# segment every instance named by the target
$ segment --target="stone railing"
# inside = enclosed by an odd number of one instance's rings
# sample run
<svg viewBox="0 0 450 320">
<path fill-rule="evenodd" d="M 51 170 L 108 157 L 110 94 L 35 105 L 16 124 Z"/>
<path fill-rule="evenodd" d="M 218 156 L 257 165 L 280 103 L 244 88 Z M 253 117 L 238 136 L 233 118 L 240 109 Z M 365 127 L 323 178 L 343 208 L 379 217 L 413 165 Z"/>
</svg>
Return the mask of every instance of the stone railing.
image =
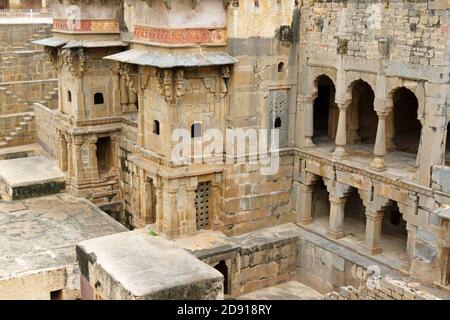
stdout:
<svg viewBox="0 0 450 320">
<path fill-rule="evenodd" d="M 53 23 L 52 15 L 52 11 L 49 9 L 0 9 L 0 24 L 27 24 L 48 23 Z"/>
<path fill-rule="evenodd" d="M 49 9 L 42 8 L 44 9 L 0 9 L 0 17 L 16 18 L 17 17 L 38 18 L 52 18 L 52 11 Z"/>
</svg>

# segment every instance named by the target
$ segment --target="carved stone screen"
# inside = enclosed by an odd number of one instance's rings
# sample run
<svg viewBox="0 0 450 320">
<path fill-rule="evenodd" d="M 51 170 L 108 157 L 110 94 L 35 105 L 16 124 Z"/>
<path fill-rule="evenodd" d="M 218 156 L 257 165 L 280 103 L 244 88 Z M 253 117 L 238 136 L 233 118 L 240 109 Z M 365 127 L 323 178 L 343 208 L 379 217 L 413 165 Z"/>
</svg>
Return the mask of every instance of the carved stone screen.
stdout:
<svg viewBox="0 0 450 320">
<path fill-rule="evenodd" d="M 196 212 L 196 225 L 198 230 L 203 229 L 207 229 L 209 226 L 209 220 L 210 206 L 209 206 L 211 191 L 211 182 L 201 182 L 199 183 L 195 192 L 196 194 L 195 202 Z"/>
<path fill-rule="evenodd" d="M 289 102 L 289 89 L 279 89 L 275 90 L 269 90 L 269 129 L 279 129 L 279 143 L 280 147 L 287 146 L 288 142 L 288 138 Z M 269 131 L 269 142 L 271 136 Z"/>
</svg>

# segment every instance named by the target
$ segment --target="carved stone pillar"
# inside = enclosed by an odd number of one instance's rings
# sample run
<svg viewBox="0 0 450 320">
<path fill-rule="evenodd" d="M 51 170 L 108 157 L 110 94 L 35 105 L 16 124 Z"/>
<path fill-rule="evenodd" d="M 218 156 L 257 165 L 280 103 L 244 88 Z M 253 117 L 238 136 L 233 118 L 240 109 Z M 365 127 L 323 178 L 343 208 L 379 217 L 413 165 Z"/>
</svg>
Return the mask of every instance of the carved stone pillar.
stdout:
<svg viewBox="0 0 450 320">
<path fill-rule="evenodd" d="M 96 145 L 98 138 L 95 136 L 91 136 L 88 140 L 89 160 L 89 170 L 92 175 L 92 178 L 97 179 L 98 179 L 99 175 L 98 165 L 97 152 L 97 145 Z"/>
<path fill-rule="evenodd" d="M 67 142 L 63 134 L 60 134 L 59 137 L 59 146 L 60 144 L 59 151 L 59 166 L 63 172 L 66 172 L 68 169 L 68 155 Z"/>
<path fill-rule="evenodd" d="M 155 226 L 157 231 L 162 232 L 164 223 L 163 221 L 164 217 L 163 208 L 164 210 L 163 201 L 164 201 L 163 196 L 163 192 L 161 183 L 158 183 L 158 177 L 155 182 L 155 179 L 154 182 L 154 190 L 156 199 L 155 214 Z"/>
<path fill-rule="evenodd" d="M 394 116 L 392 111 L 390 111 L 387 116 L 386 119 L 386 150 L 389 152 L 395 151 L 396 147 L 393 140 L 394 138 L 395 133 Z"/>
<path fill-rule="evenodd" d="M 67 170 L 69 178 L 74 176 L 73 169 L 74 166 L 73 161 L 73 140 L 72 136 L 68 135 L 66 135 L 67 147 Z"/>
<path fill-rule="evenodd" d="M 376 170 L 381 171 L 385 170 L 387 166 L 385 162 L 384 157 L 386 154 L 386 118 L 388 113 L 385 111 L 377 111 L 378 119 L 378 124 L 377 128 L 376 139 L 374 149 L 374 158 L 370 164 L 371 167 Z"/>
<path fill-rule="evenodd" d="M 336 148 L 332 156 L 338 160 L 342 160 L 347 158 L 348 156 L 347 151 L 346 153 L 345 147 L 347 143 L 347 131 L 346 126 L 347 128 L 347 122 L 346 118 L 347 110 L 348 105 L 344 104 L 338 104 L 339 112 L 339 116 L 337 132 L 336 137 Z"/>
<path fill-rule="evenodd" d="M 382 223 L 384 212 L 382 211 L 377 211 L 370 208 L 366 208 L 366 227 L 364 249 L 365 252 L 370 255 L 376 255 L 382 252 L 382 248 L 380 242 L 381 239 Z"/>
<path fill-rule="evenodd" d="M 304 127 L 304 148 L 311 148 L 315 146 L 312 140 L 314 133 L 314 121 L 313 117 L 314 109 L 314 98 L 312 97 L 308 97 L 305 99 L 304 114 L 304 119 L 303 123 Z"/>
<path fill-rule="evenodd" d="M 327 233 L 328 236 L 334 239 L 338 239 L 344 237 L 345 233 L 344 232 L 344 218 L 345 206 L 347 198 L 345 197 L 339 197 L 329 194 L 330 208 L 330 216 L 329 227 Z"/>
<path fill-rule="evenodd" d="M 187 186 L 186 188 L 187 202 L 186 200 L 187 206 L 184 208 L 182 208 L 184 212 L 184 219 L 181 232 L 184 235 L 196 234 L 195 233 L 197 229 L 196 226 L 196 218 L 195 199 L 196 195 L 195 193 L 196 187 L 194 186 Z"/>
<path fill-rule="evenodd" d="M 83 138 L 79 136 L 75 136 L 77 137 L 74 137 L 74 168 L 73 166 L 74 171 L 74 175 L 75 179 L 79 182 L 82 181 L 83 169 L 83 163 L 81 151 L 83 143 Z"/>
<path fill-rule="evenodd" d="M 314 186 L 312 185 L 305 185 L 300 183 L 294 182 L 297 186 L 296 187 L 297 192 L 296 197 L 296 209 L 295 207 L 297 218 L 297 223 L 301 225 L 306 225 L 312 223 L 313 219 L 312 218 L 312 197 Z"/>
<path fill-rule="evenodd" d="M 124 74 L 122 74 L 121 73 L 119 82 L 120 90 L 120 101 L 122 109 L 122 112 L 126 112 L 129 111 L 128 108 L 129 96 L 129 92 L 128 88 L 126 84 L 126 79 Z"/>
<path fill-rule="evenodd" d="M 121 97 L 119 72 L 117 69 L 113 69 L 112 80 L 112 89 L 113 95 L 112 108 L 111 113 L 115 115 L 120 115 L 121 113 Z"/>
<path fill-rule="evenodd" d="M 138 116 L 138 131 L 137 144 L 142 147 L 144 146 L 145 141 L 144 136 L 145 138 L 145 122 L 144 111 L 142 107 L 139 111 Z M 143 93 L 140 93 L 138 97 L 138 102 L 140 106 L 143 106 Z"/>
</svg>

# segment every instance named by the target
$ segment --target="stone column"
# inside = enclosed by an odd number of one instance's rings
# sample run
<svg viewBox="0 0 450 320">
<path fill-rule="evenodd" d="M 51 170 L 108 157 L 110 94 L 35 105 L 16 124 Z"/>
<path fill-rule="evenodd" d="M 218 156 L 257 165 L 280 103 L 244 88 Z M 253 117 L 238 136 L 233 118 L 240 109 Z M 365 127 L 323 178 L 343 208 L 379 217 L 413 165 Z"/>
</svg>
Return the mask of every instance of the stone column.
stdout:
<svg viewBox="0 0 450 320">
<path fill-rule="evenodd" d="M 374 158 L 370 164 L 372 168 L 378 171 L 382 171 L 386 169 L 386 164 L 384 158 L 386 154 L 386 118 L 388 113 L 385 111 L 377 111 L 378 119 L 378 123 L 376 136 L 376 140 L 374 148 Z"/>
<path fill-rule="evenodd" d="M 76 80 L 76 104 L 77 108 L 76 113 L 76 119 L 77 121 L 84 120 L 86 119 L 85 104 L 82 76 L 79 76 Z M 71 110 L 73 110 L 72 107 Z M 73 103 L 72 106 L 74 105 Z"/>
<path fill-rule="evenodd" d="M 120 101 L 122 108 L 122 112 L 127 112 L 128 110 L 128 100 L 129 92 L 126 84 L 126 80 L 124 75 L 120 75 L 120 80 L 119 84 L 120 88 Z"/>
<path fill-rule="evenodd" d="M 336 137 L 336 148 L 333 154 L 333 157 L 338 160 L 342 160 L 347 158 L 348 156 L 347 151 L 346 153 L 345 147 L 347 143 L 347 127 L 346 129 L 347 124 L 346 115 L 348 106 L 345 104 L 338 104 L 339 112 L 339 116 L 337 132 Z"/>
<path fill-rule="evenodd" d="M 82 159 L 81 150 L 83 144 L 83 140 L 82 137 L 74 137 L 74 144 L 75 148 L 74 153 L 75 153 L 74 158 L 74 167 L 73 165 L 74 172 L 74 176 L 78 183 L 82 181 L 83 167 L 83 163 Z"/>
<path fill-rule="evenodd" d="M 89 166 L 91 174 L 93 179 L 98 179 L 99 177 L 98 163 L 97 154 L 97 146 L 96 144 L 98 139 L 96 136 L 92 136 L 88 138 L 89 158 Z"/>
<path fill-rule="evenodd" d="M 118 115 L 122 114 L 121 113 L 121 99 L 120 80 L 119 71 L 115 68 L 114 68 L 112 76 L 112 107 L 111 114 Z"/>
<path fill-rule="evenodd" d="M 59 137 L 60 146 L 59 149 L 59 166 L 62 171 L 65 172 L 68 170 L 68 157 L 67 142 L 63 134 L 60 134 Z"/>
<path fill-rule="evenodd" d="M 314 133 L 314 121 L 313 117 L 314 109 L 314 98 L 312 97 L 306 97 L 305 101 L 304 110 L 304 119 L 303 123 L 304 129 L 304 148 L 310 148 L 314 147 L 314 144 L 312 140 Z"/>
<path fill-rule="evenodd" d="M 382 223 L 384 212 L 382 211 L 377 211 L 370 208 L 366 208 L 366 225 L 365 242 L 363 247 L 365 252 L 370 255 L 376 255 L 382 252 L 382 248 L 380 244 L 382 227 Z"/>
<path fill-rule="evenodd" d="M 330 208 L 330 216 L 329 227 L 327 233 L 328 236 L 334 239 L 338 239 L 344 237 L 344 216 L 346 200 L 346 197 L 339 197 L 329 194 Z"/>
<path fill-rule="evenodd" d="M 138 116 L 138 139 L 137 144 L 142 147 L 144 146 L 145 141 L 144 137 L 145 133 L 145 125 L 144 127 L 145 121 L 144 113 L 144 109 L 143 107 L 139 109 Z M 140 93 L 138 97 L 138 102 L 140 106 L 143 106 L 143 93 Z"/>
<path fill-rule="evenodd" d="M 73 147 L 72 149 L 73 144 L 73 140 L 72 136 L 68 135 L 65 136 L 67 143 L 67 166 L 68 177 L 73 177 Z"/>
<path fill-rule="evenodd" d="M 312 197 L 314 186 L 312 185 L 305 185 L 300 183 L 294 182 L 297 186 L 296 187 L 297 192 L 296 197 L 296 207 L 297 223 L 301 225 L 306 225 L 312 223 L 313 219 L 312 218 Z"/>
</svg>

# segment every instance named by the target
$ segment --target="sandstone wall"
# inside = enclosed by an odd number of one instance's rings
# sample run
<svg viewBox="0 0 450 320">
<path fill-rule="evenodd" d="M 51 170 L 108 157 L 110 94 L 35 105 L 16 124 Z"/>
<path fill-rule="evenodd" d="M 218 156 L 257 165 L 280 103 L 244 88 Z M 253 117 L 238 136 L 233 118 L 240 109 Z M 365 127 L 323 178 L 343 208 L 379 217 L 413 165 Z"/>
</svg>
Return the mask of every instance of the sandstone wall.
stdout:
<svg viewBox="0 0 450 320">
<path fill-rule="evenodd" d="M 373 279 L 373 285 L 364 285 L 357 289 L 351 286 L 341 287 L 338 292 L 334 291 L 325 295 L 324 300 L 441 300 L 441 299 L 427 292 L 420 290 L 416 290 L 415 287 L 418 283 L 410 283 L 400 280 L 392 279 L 388 277 L 377 277 Z"/>
<path fill-rule="evenodd" d="M 55 112 L 47 107 L 37 102 L 34 106 L 36 129 L 36 140 L 49 154 L 55 158 L 58 158 L 58 136 L 55 124 L 57 121 L 57 117 Z"/>
</svg>

